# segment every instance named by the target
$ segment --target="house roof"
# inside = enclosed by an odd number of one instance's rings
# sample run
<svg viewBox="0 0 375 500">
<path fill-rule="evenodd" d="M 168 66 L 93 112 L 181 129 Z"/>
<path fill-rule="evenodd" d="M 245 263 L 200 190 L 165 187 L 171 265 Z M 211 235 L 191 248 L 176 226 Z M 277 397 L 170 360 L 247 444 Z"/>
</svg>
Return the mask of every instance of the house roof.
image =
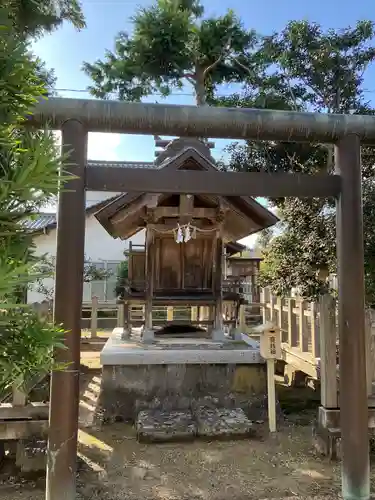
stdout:
<svg viewBox="0 0 375 500">
<path fill-rule="evenodd" d="M 228 242 L 226 246 L 227 255 L 230 256 L 231 256 L 240 252 L 244 251 L 246 248 L 246 246 L 238 242 Z"/>
<path fill-rule="evenodd" d="M 44 212 L 42 213 L 37 213 L 22 222 L 22 225 L 27 229 L 34 233 L 42 232 L 56 228 L 57 222 L 56 213 L 50 212 Z M 88 169 L 92 166 L 119 167 L 128 168 L 140 168 L 144 169 L 151 168 L 156 168 L 153 162 L 126 162 L 114 161 L 110 162 L 93 160 L 89 160 L 87 165 Z M 86 207 L 86 216 L 90 215 L 100 209 L 104 205 L 118 197 L 117 196 L 95 203 Z"/>
<path fill-rule="evenodd" d="M 179 138 L 171 142 L 163 153 L 155 160 L 154 168 L 173 171 L 179 169 L 206 170 L 218 170 L 214 160 L 207 145 L 197 139 L 183 139 Z M 236 231 L 236 239 L 240 239 L 277 223 L 278 219 L 275 215 L 251 197 L 230 196 L 224 197 L 206 197 L 217 200 L 221 199 L 236 217 L 239 224 Z M 108 233 L 114 237 L 120 237 L 127 238 L 131 236 L 129 228 L 129 234 L 118 234 L 113 222 L 113 217 L 118 213 L 129 209 L 132 204 L 138 203 L 141 209 L 146 193 L 139 193 L 129 192 L 119 196 L 98 210 L 95 216 Z M 134 227 L 134 233 L 140 230 L 143 226 Z"/>
<path fill-rule="evenodd" d="M 234 253 L 230 256 L 231 261 L 256 260 L 263 260 L 263 258 L 262 251 L 256 248 L 251 249 L 247 249 L 244 247 L 243 249 Z"/>
<path fill-rule="evenodd" d="M 34 233 L 44 232 L 56 228 L 57 224 L 57 213 L 39 213 L 31 216 L 23 221 L 22 222 L 22 226 Z M 89 206 L 86 209 L 86 216 L 92 215 L 94 213 L 104 205 L 110 200 L 117 198 L 113 197 L 108 199 L 107 199 Z"/>
<path fill-rule="evenodd" d="M 32 232 L 38 232 L 46 229 L 56 224 L 56 213 L 40 213 L 34 215 L 29 218 L 22 221 L 22 226 Z"/>
</svg>

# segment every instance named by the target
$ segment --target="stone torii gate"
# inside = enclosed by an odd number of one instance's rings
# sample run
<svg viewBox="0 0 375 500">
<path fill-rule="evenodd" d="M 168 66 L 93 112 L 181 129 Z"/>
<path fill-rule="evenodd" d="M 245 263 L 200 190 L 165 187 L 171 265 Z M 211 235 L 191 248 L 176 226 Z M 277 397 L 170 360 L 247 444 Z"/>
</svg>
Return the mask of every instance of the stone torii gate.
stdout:
<svg viewBox="0 0 375 500">
<path fill-rule="evenodd" d="M 55 302 L 54 319 L 68 330 L 65 341 L 67 349 L 56 352 L 57 359 L 68 364 L 68 369 L 52 373 L 46 499 L 51 500 L 73 500 L 75 496 L 75 481 L 79 394 L 80 329 L 85 220 L 85 190 L 246 196 L 297 197 L 335 197 L 337 210 L 337 242 L 339 297 L 340 395 L 342 442 L 342 491 L 345 500 L 368 500 L 370 496 L 367 394 L 366 390 L 364 268 L 360 145 L 375 145 L 375 116 L 334 115 L 275 111 L 125 103 L 106 101 L 52 98 L 37 105 L 29 124 L 39 127 L 48 126 L 62 131 L 62 145 L 64 153 L 70 155 L 67 170 L 75 176 L 60 194 L 58 208 Z M 132 133 L 263 140 L 320 142 L 335 144 L 336 174 L 320 174 L 316 175 L 179 171 L 169 173 L 105 167 L 86 167 L 87 140 L 88 132 Z"/>
</svg>

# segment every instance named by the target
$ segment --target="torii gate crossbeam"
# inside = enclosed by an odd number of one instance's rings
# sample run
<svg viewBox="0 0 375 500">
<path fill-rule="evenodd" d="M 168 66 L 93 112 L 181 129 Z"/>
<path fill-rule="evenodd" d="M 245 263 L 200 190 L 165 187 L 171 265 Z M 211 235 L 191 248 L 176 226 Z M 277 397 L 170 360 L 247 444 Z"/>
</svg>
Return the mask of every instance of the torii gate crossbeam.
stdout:
<svg viewBox="0 0 375 500">
<path fill-rule="evenodd" d="M 80 343 L 83 261 L 84 257 L 85 189 L 91 188 L 106 190 L 105 181 L 108 171 L 85 172 L 87 157 L 87 135 L 92 131 L 176 135 L 287 141 L 317 141 L 335 144 L 336 174 L 332 179 L 310 177 L 314 190 L 309 196 L 335 196 L 337 201 L 337 233 L 339 300 L 340 380 L 340 399 L 343 463 L 343 496 L 345 500 L 366 500 L 370 499 L 368 424 L 365 351 L 365 314 L 362 202 L 360 144 L 375 145 L 375 116 L 334 115 L 258 110 L 120 103 L 121 102 L 52 98 L 38 104 L 30 121 L 31 125 L 62 129 L 63 150 L 70 153 L 68 170 L 77 177 L 68 182 L 59 197 L 55 300 L 55 322 L 62 323 L 69 332 L 66 337 L 66 350 L 57 351 L 57 359 L 69 363 L 67 370 L 52 373 L 52 380 L 47 480 L 47 500 L 73 500 L 75 496 L 75 470 L 78 421 Z M 271 173 L 268 179 L 256 174 L 225 174 L 226 182 L 218 171 L 210 180 L 211 191 L 231 196 L 249 186 L 250 192 L 260 188 L 265 196 L 269 179 L 269 196 L 308 196 L 306 175 L 299 178 L 289 174 L 288 178 Z M 124 189 L 129 181 L 133 191 L 145 191 L 141 176 L 125 170 L 111 179 L 111 188 L 119 180 Z M 175 178 L 175 193 L 184 189 L 184 179 L 189 185 L 189 194 L 194 194 L 195 179 L 180 171 Z M 173 183 L 161 177 L 157 189 L 163 192 L 163 181 L 168 192 L 174 189 Z M 283 186 L 277 194 L 278 179 Z M 255 187 L 251 187 L 251 178 Z"/>
</svg>

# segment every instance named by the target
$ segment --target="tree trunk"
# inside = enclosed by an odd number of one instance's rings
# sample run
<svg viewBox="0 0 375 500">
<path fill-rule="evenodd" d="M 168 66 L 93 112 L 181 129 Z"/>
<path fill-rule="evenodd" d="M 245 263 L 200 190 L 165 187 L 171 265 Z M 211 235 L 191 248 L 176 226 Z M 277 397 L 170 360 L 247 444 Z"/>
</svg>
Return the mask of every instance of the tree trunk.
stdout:
<svg viewBox="0 0 375 500">
<path fill-rule="evenodd" d="M 195 86 L 196 102 L 197 106 L 202 106 L 206 105 L 206 96 L 205 81 L 204 72 L 201 67 L 196 67 L 195 78 L 195 83 L 194 88 Z"/>
</svg>

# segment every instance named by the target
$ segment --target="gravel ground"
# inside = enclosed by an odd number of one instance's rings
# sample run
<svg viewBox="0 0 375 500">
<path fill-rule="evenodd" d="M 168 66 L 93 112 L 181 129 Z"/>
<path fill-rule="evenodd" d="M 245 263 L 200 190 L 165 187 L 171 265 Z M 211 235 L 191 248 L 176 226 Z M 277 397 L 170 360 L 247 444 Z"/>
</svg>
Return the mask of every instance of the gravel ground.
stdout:
<svg viewBox="0 0 375 500">
<path fill-rule="evenodd" d="M 79 500 L 226 500 L 230 498 L 234 500 L 318 498 L 337 498 L 340 490 L 340 464 L 331 464 L 314 453 L 312 449 L 311 431 L 308 426 L 285 426 L 271 439 L 264 429 L 264 437 L 259 439 L 225 442 L 210 442 L 198 441 L 191 443 L 160 445 L 141 445 L 135 439 L 134 431 L 123 424 L 115 424 L 96 432 L 88 428 L 81 430 L 79 452 L 81 457 L 86 463 L 78 475 Z M 0 500 L 44 500 L 43 487 L 44 479 L 35 484 L 21 483 L 16 478 L 12 486 L 5 484 L 0 489 Z"/>
<path fill-rule="evenodd" d="M 89 353 L 90 347 L 82 356 L 82 361 L 87 367 L 82 377 L 82 383 L 79 443 L 79 457 L 83 465 L 79 471 L 77 500 L 229 500 L 270 500 L 274 499 L 297 500 L 327 500 L 339 497 L 341 483 L 339 463 L 331 463 L 314 452 L 312 444 L 312 434 L 310 422 L 316 414 L 316 409 L 302 417 L 300 410 L 298 423 L 290 417 L 273 437 L 269 437 L 266 426 L 260 426 L 259 438 L 237 441 L 216 441 L 210 442 L 198 440 L 192 443 L 155 445 L 140 444 L 136 441 L 134 429 L 121 423 L 103 427 L 99 430 L 94 428 L 92 414 L 100 387 L 100 372 L 93 369 L 98 360 L 99 353 Z M 44 477 L 32 482 L 16 477 L 10 477 L 10 472 L 3 471 L 3 475 L 0 479 L 0 500 L 44 500 Z M 373 487 L 375 492 L 375 465 L 372 469 Z"/>
</svg>

